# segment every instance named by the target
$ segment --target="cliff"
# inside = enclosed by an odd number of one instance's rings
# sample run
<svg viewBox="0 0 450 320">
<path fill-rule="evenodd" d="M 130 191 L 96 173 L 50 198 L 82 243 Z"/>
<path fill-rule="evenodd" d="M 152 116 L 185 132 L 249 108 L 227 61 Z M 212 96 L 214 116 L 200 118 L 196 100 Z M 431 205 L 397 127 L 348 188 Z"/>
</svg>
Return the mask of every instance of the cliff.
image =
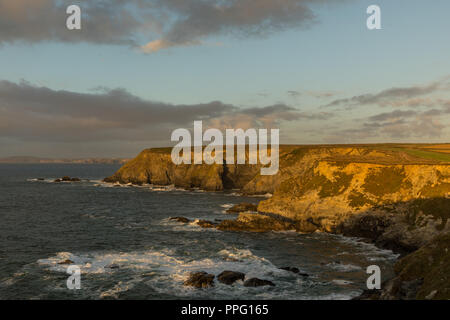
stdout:
<svg viewBox="0 0 450 320">
<path fill-rule="evenodd" d="M 399 252 L 410 260 L 397 263 L 402 266 L 417 266 L 425 255 L 434 255 L 434 249 L 426 249 L 435 242 L 441 244 L 450 230 L 450 145 L 387 145 L 320 146 L 280 146 L 280 171 L 274 176 L 260 176 L 260 165 L 173 165 L 170 156 L 170 149 L 146 149 L 136 158 L 127 163 L 113 176 L 104 180 L 109 182 L 132 183 L 140 184 L 147 183 L 166 185 L 172 184 L 179 187 L 190 188 L 196 187 L 213 191 L 228 189 L 240 189 L 243 194 L 274 194 L 270 198 L 259 202 L 258 213 L 241 213 L 236 220 L 225 220 L 217 228 L 222 230 L 253 231 L 288 230 L 292 229 L 302 232 L 321 231 L 368 238 L 380 246 Z M 431 295 L 430 288 L 420 272 L 405 275 L 404 267 L 397 267 L 398 279 L 394 287 L 400 289 L 407 279 L 418 285 L 407 294 L 421 298 Z M 449 281 L 443 285 L 448 289 L 434 289 L 436 297 L 448 296 Z M 435 272 L 440 275 L 444 266 L 437 264 Z M 399 294 L 395 296 L 392 292 L 383 297 L 406 298 Z M 444 256 L 450 253 L 444 250 Z M 417 278 L 415 283 L 411 278 Z"/>
<path fill-rule="evenodd" d="M 428 225 L 434 225 L 434 229 L 447 230 L 447 200 L 450 196 L 450 153 L 429 151 L 432 145 L 367 145 L 359 146 L 280 146 L 280 170 L 275 176 L 260 176 L 260 165 L 215 164 L 211 165 L 173 165 L 170 155 L 170 148 L 144 150 L 134 159 L 128 162 L 116 173 L 104 181 L 111 182 L 142 184 L 171 185 L 184 188 L 199 188 L 211 191 L 220 191 L 226 189 L 240 189 L 243 194 L 273 194 L 272 198 L 259 202 L 258 212 L 268 214 L 274 219 L 281 218 L 294 224 L 298 231 L 310 232 L 314 230 L 352 234 L 374 234 L 374 231 L 355 230 L 354 225 L 361 225 L 360 220 L 369 215 L 376 217 L 382 216 L 387 229 L 388 224 L 398 223 L 412 224 L 423 229 L 424 241 L 429 240 L 425 230 Z M 416 239 L 409 239 L 406 247 L 417 248 L 424 243 Z M 243 213 L 239 221 L 256 220 L 260 215 L 253 217 Z"/>
</svg>

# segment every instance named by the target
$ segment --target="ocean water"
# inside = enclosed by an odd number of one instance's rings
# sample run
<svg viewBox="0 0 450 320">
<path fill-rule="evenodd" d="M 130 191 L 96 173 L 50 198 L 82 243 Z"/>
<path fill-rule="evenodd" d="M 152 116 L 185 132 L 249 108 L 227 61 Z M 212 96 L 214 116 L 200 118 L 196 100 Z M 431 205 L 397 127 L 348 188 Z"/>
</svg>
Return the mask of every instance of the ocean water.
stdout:
<svg viewBox="0 0 450 320">
<path fill-rule="evenodd" d="M 247 232 L 223 232 L 168 220 L 175 215 L 193 219 L 223 220 L 235 217 L 224 212 L 227 207 L 242 202 L 258 203 L 261 197 L 241 197 L 235 192 L 203 192 L 199 190 L 189 191 L 153 186 L 134 187 L 130 186 L 115 187 L 102 183 L 101 179 L 114 173 L 119 167 L 114 165 L 30 164 L 0 164 L 0 299 L 349 299 L 360 294 L 366 285 L 366 267 L 375 264 L 381 267 L 382 279 L 392 277 L 392 265 L 396 257 L 392 252 L 380 249 L 356 239 L 319 233 L 303 234 L 292 232 L 251 233 Z M 183 282 L 191 271 L 205 271 L 216 275 L 225 270 L 245 272 L 247 278 L 256 277 L 274 282 L 274 287 L 246 288 L 240 280 L 230 287 L 216 281 L 215 288 L 197 289 L 183 286 Z M 81 268 L 81 290 L 67 289 L 67 266 L 57 263 L 69 259 Z M 90 180 L 76 183 L 54 183 L 53 180 L 66 175 Z M 279 269 L 286 266 L 296 267 L 308 274 L 307 278 Z M 118 268 L 107 268 L 114 263 Z"/>
</svg>

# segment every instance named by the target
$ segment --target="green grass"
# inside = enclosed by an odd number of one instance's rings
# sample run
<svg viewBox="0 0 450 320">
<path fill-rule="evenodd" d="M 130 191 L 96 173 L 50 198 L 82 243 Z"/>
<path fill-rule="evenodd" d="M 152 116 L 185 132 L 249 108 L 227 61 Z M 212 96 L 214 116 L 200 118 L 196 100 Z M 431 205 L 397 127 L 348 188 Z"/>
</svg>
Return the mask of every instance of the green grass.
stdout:
<svg viewBox="0 0 450 320">
<path fill-rule="evenodd" d="M 443 153 L 431 151 L 421 150 L 423 149 L 408 148 L 402 147 L 398 146 L 400 147 L 381 147 L 382 150 L 399 152 L 403 152 L 414 157 L 420 158 L 422 159 L 438 161 L 445 162 L 450 162 L 450 154 Z"/>
</svg>

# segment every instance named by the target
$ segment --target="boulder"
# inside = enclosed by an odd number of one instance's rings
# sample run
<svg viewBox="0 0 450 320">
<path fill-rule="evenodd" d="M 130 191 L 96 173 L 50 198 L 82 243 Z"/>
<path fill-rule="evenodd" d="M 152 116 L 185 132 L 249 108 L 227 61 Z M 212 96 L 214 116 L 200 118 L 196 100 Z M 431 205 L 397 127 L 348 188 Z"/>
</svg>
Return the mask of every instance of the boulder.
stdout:
<svg viewBox="0 0 450 320">
<path fill-rule="evenodd" d="M 59 265 L 67 265 L 75 263 L 72 261 L 73 260 L 68 259 L 58 262 Z"/>
<path fill-rule="evenodd" d="M 199 272 L 195 272 L 190 274 L 188 278 L 184 283 L 185 286 L 192 286 L 196 288 L 206 288 L 214 286 L 214 280 L 215 276 L 213 274 L 209 274 L 203 271 Z"/>
<path fill-rule="evenodd" d="M 238 213 L 251 211 L 253 212 L 257 211 L 257 205 L 249 203 L 242 203 L 240 204 L 234 205 L 234 206 L 226 210 L 227 213 Z"/>
<path fill-rule="evenodd" d="M 256 287 L 269 285 L 270 286 L 274 286 L 276 285 L 272 282 L 268 280 L 265 280 L 257 278 L 252 278 L 245 281 L 244 284 L 245 287 Z"/>
<path fill-rule="evenodd" d="M 229 285 L 230 285 L 239 280 L 241 280 L 243 281 L 245 277 L 245 274 L 240 272 L 231 271 L 225 270 L 227 271 L 224 271 L 218 275 L 218 280 L 222 283 Z"/>
</svg>

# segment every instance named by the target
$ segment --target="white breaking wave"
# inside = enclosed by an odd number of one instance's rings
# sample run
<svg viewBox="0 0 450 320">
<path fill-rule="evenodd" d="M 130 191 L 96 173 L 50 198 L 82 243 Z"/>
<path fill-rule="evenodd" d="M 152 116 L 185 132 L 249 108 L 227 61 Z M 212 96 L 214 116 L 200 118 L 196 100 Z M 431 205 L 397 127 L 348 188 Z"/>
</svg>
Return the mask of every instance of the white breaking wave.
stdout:
<svg viewBox="0 0 450 320">
<path fill-rule="evenodd" d="M 292 273 L 287 272 L 278 268 L 265 258 L 255 255 L 251 250 L 230 248 L 219 251 L 213 256 L 198 260 L 176 257 L 172 250 L 133 252 L 76 254 L 68 252 L 61 252 L 52 257 L 38 260 L 39 265 L 51 271 L 65 273 L 68 266 L 73 264 L 79 266 L 82 274 L 102 274 L 114 278 L 114 273 L 125 271 L 132 273 L 127 279 L 118 281 L 113 287 L 106 290 L 97 292 L 99 298 L 117 298 L 119 293 L 130 290 L 138 283 L 144 283 L 158 292 L 177 296 L 181 298 L 194 297 L 207 297 L 212 295 L 216 298 L 241 298 L 245 297 L 253 299 L 296 298 L 292 294 L 292 289 L 301 288 L 303 280 Z M 191 272 L 204 271 L 216 275 L 225 270 L 239 271 L 246 274 L 246 279 L 255 277 L 272 281 L 276 283 L 276 287 L 266 287 L 252 288 L 244 287 L 241 280 L 230 286 L 225 285 L 216 280 L 213 288 L 202 290 L 184 286 L 183 283 Z M 58 264 L 67 260 L 74 262 L 69 264 Z"/>
</svg>

